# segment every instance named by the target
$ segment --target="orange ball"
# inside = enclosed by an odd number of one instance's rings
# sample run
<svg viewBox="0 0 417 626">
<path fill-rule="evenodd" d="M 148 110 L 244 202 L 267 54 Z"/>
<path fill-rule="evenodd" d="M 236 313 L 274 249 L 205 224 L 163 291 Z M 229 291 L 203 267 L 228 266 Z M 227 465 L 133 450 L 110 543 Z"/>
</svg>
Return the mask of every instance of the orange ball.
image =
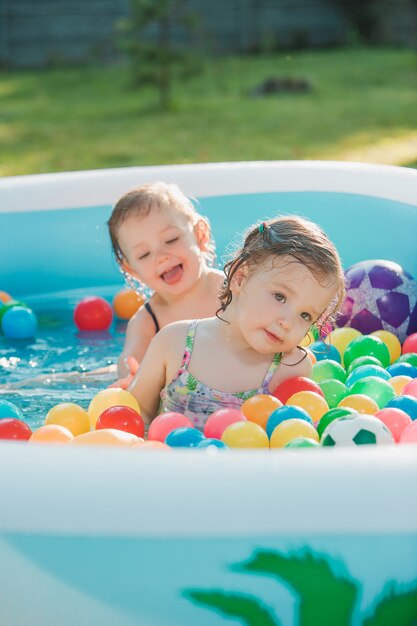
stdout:
<svg viewBox="0 0 417 626">
<path fill-rule="evenodd" d="M 243 404 L 240 409 L 247 419 L 247 420 L 255 423 L 259 425 L 266 431 L 266 425 L 270 415 L 275 410 L 283 406 L 280 400 L 279 400 L 273 396 L 266 394 L 257 394 L 247 399 Z"/>
<path fill-rule="evenodd" d="M 137 448 L 142 451 L 161 450 L 172 450 L 172 448 L 163 442 L 158 441 L 154 440 L 156 441 L 140 441 L 133 445 L 134 448 Z"/>
<path fill-rule="evenodd" d="M 310 416 L 314 422 L 318 422 L 321 418 L 329 409 L 329 407 L 325 399 L 317 393 L 310 391 L 300 391 L 291 396 L 285 404 L 299 407 L 305 410 Z"/>
<path fill-rule="evenodd" d="M 5 303 L 11 300 L 13 298 L 8 293 L 4 291 L 0 291 L 0 302 L 1 302 Z"/>
<path fill-rule="evenodd" d="M 359 413 L 374 415 L 379 409 L 379 407 L 375 401 L 371 398 L 363 394 L 354 394 L 347 396 L 341 400 L 338 406 L 343 407 L 351 408 L 355 410 Z"/>
<path fill-rule="evenodd" d="M 305 347 L 306 348 L 304 348 L 306 352 L 308 357 L 310 360 L 312 365 L 314 365 L 317 361 L 317 359 L 315 355 L 310 349 Z"/>
<path fill-rule="evenodd" d="M 84 433 L 74 438 L 70 443 L 74 445 L 94 445 L 118 446 L 131 447 L 141 442 L 144 440 L 135 435 L 127 432 L 114 429 L 102 429 Z"/>
<path fill-rule="evenodd" d="M 113 308 L 116 315 L 119 319 L 125 320 L 129 320 L 144 303 L 144 298 L 133 290 L 129 289 L 123 289 L 116 294 L 113 300 Z"/>
<path fill-rule="evenodd" d="M 404 388 L 412 379 L 410 376 L 402 375 L 398 375 L 388 379 L 389 384 L 394 388 L 396 395 L 401 395 Z"/>
<path fill-rule="evenodd" d="M 74 439 L 74 436 L 69 429 L 63 426 L 56 424 L 48 424 L 41 427 L 33 433 L 29 440 L 30 443 L 45 443 L 62 444 L 67 443 L 73 439 Z"/>
</svg>

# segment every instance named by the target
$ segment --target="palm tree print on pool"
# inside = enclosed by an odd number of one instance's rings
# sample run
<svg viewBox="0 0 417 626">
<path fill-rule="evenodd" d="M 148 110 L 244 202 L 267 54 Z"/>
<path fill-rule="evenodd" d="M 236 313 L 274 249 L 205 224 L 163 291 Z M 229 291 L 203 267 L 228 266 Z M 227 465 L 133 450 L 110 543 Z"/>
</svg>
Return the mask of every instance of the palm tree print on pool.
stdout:
<svg viewBox="0 0 417 626">
<path fill-rule="evenodd" d="M 351 626 L 354 613 L 361 594 L 361 584 L 347 575 L 335 573 L 328 558 L 306 550 L 302 552 L 285 554 L 267 550 L 256 550 L 248 561 L 231 566 L 234 571 L 272 577 L 292 590 L 297 597 L 299 614 L 296 623 L 300 626 Z M 279 616 L 259 598 L 243 593 L 226 591 L 222 589 L 186 589 L 183 594 L 195 603 L 217 612 L 226 618 L 233 619 L 245 626 L 282 626 Z M 380 595 L 375 601 L 370 614 L 361 621 L 362 626 L 417 626 L 417 579 L 405 587 L 392 582 L 385 586 Z"/>
</svg>

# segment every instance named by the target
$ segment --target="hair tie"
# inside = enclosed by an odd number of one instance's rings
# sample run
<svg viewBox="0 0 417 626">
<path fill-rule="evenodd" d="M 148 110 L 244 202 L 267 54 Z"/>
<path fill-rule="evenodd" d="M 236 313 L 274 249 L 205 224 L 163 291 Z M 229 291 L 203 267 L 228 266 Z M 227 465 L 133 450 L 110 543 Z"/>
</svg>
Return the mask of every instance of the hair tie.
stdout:
<svg viewBox="0 0 417 626">
<path fill-rule="evenodd" d="M 264 222 L 263 222 L 259 225 L 258 229 L 260 234 L 263 234 L 267 228 L 267 224 Z"/>
</svg>

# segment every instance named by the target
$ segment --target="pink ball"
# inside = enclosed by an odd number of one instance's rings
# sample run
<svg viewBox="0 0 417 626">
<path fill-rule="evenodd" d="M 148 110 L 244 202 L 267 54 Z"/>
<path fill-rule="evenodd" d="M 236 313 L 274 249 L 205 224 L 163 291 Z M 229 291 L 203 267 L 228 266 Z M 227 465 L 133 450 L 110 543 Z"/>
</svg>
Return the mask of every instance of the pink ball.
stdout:
<svg viewBox="0 0 417 626">
<path fill-rule="evenodd" d="M 107 301 L 102 298 L 94 296 L 84 298 L 81 302 L 79 302 L 74 311 L 74 321 L 79 330 L 84 331 L 100 331 L 107 330 L 111 324 L 113 319 L 113 313 L 111 305 Z"/>
<path fill-rule="evenodd" d="M 204 430 L 204 434 L 207 438 L 220 439 L 225 429 L 232 424 L 241 421 L 247 421 L 246 418 L 242 412 L 238 410 L 230 408 L 224 408 L 216 411 L 210 415 L 206 422 Z"/>
<path fill-rule="evenodd" d="M 417 379 L 413 379 L 406 384 L 401 393 L 401 395 L 408 395 L 417 398 Z"/>
<path fill-rule="evenodd" d="M 152 422 L 149 428 L 148 435 L 148 441 L 157 441 L 164 442 L 167 435 L 175 429 L 183 427 L 195 428 L 194 424 L 185 415 L 175 412 L 167 412 L 156 417 Z"/>
<path fill-rule="evenodd" d="M 375 417 L 379 418 L 391 432 L 394 438 L 395 443 L 399 443 L 403 431 L 412 423 L 412 419 L 408 414 L 401 410 L 396 408 L 388 408 L 390 407 L 381 409 L 375 413 Z"/>
<path fill-rule="evenodd" d="M 400 438 L 400 442 L 401 444 L 408 443 L 417 443 L 417 420 L 413 421 L 410 425 L 406 427 L 402 434 Z"/>
<path fill-rule="evenodd" d="M 409 353 L 417 353 L 417 332 L 408 336 L 405 340 L 402 346 L 402 354 Z"/>
<path fill-rule="evenodd" d="M 311 391 L 316 393 L 323 397 L 324 397 L 324 393 L 318 383 L 308 378 L 299 376 L 290 378 L 284 381 L 273 391 L 272 395 L 280 400 L 284 405 L 290 397 L 301 391 Z"/>
</svg>

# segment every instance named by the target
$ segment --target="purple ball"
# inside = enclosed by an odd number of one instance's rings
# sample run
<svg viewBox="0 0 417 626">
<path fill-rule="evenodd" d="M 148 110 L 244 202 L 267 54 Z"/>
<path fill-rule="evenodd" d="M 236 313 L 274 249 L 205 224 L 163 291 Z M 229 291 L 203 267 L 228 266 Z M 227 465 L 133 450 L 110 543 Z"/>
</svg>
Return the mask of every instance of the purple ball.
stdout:
<svg viewBox="0 0 417 626">
<path fill-rule="evenodd" d="M 377 330 L 386 330 L 397 336 L 401 344 L 408 335 L 417 332 L 417 281 L 397 263 L 385 260 L 368 260 L 357 263 L 345 271 L 347 294 L 340 316 L 337 322 L 338 327 L 349 326 L 358 330 L 364 334 L 369 334 Z"/>
</svg>

